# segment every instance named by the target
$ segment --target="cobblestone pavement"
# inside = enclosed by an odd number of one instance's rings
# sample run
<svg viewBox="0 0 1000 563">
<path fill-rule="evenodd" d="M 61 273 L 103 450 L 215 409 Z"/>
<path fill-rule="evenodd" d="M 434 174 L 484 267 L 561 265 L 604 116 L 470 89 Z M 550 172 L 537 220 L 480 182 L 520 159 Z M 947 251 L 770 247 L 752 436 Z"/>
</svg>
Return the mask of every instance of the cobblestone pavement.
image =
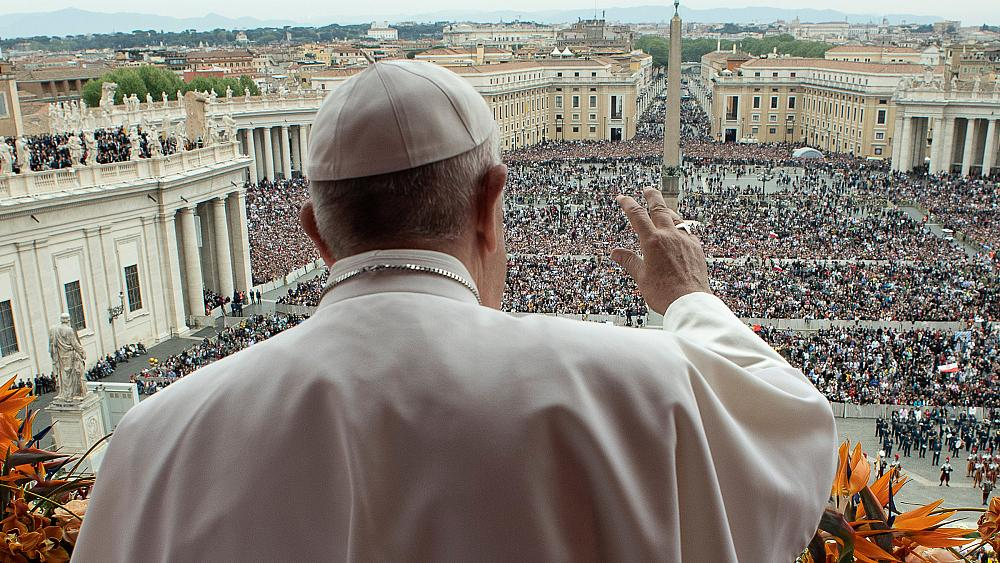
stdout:
<svg viewBox="0 0 1000 563">
<path fill-rule="evenodd" d="M 966 452 L 961 452 L 961 459 L 951 459 L 953 470 L 950 487 L 939 486 L 939 468 L 931 465 L 932 455 L 928 452 L 926 458 L 920 458 L 914 450 L 910 457 L 900 456 L 903 472 L 913 480 L 904 486 L 897 501 L 898 509 L 904 511 L 944 498 L 944 507 L 954 508 L 961 507 L 980 507 L 982 503 L 982 491 L 972 487 L 971 478 L 966 478 Z M 864 451 L 868 453 L 869 459 L 873 459 L 880 449 L 875 439 L 873 419 L 837 419 L 838 439 L 849 438 L 853 444 L 860 440 Z M 966 524 L 973 525 L 978 518 L 978 513 L 958 513 Z M 942 452 L 941 462 L 944 462 L 947 452 Z"/>
</svg>

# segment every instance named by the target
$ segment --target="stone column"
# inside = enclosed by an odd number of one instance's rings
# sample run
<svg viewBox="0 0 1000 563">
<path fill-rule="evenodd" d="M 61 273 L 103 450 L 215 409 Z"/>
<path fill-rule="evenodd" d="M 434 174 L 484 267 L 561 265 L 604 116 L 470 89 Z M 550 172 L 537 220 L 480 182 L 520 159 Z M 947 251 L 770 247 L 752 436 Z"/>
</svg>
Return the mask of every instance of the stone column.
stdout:
<svg viewBox="0 0 1000 563">
<path fill-rule="evenodd" d="M 664 146 L 660 189 L 667 205 L 674 210 L 678 208 L 680 201 L 680 176 L 674 172 L 681 166 L 680 145 L 681 53 L 681 44 L 682 22 L 675 8 L 675 13 L 670 23 L 670 51 L 668 63 L 667 90 L 667 108 L 664 126 Z"/>
<path fill-rule="evenodd" d="M 225 198 L 216 198 L 211 201 L 213 216 L 217 271 L 218 275 L 218 292 L 224 297 L 232 297 L 234 291 L 232 258 L 230 245 L 229 226 L 227 219 Z"/>
<path fill-rule="evenodd" d="M 929 167 L 929 173 L 934 174 L 939 173 L 943 167 L 942 161 L 943 159 L 943 150 L 945 142 L 944 137 L 944 117 L 935 117 L 933 123 L 933 132 L 931 148 L 931 155 Z"/>
<path fill-rule="evenodd" d="M 292 163 L 292 168 L 302 173 L 301 160 L 301 156 L 299 139 L 301 132 L 300 127 L 294 125 L 294 129 L 290 129 L 290 148 Z"/>
<path fill-rule="evenodd" d="M 257 184 L 258 180 L 258 162 L 259 158 L 257 154 L 256 141 L 254 131 L 254 129 L 244 130 L 247 141 L 247 148 L 248 154 L 251 158 L 251 162 L 249 166 L 249 176 L 251 183 Z"/>
<path fill-rule="evenodd" d="M 241 190 L 230 193 L 227 199 L 230 238 L 231 244 L 231 255 L 233 259 L 233 269 L 235 276 L 235 288 L 246 291 L 252 286 L 251 265 L 246 207 L 245 191 Z"/>
<path fill-rule="evenodd" d="M 165 299 L 171 332 L 176 335 L 187 330 L 180 265 L 175 213 L 165 213 L 157 218 L 163 256 L 163 268 L 167 271 L 165 276 L 168 293 Z"/>
<path fill-rule="evenodd" d="M 903 129 L 903 120 L 902 111 L 898 111 L 895 120 L 892 139 L 891 169 L 895 171 L 900 170 L 901 157 L 902 151 Z"/>
<path fill-rule="evenodd" d="M 264 173 L 266 178 L 271 181 L 275 181 L 273 142 L 272 129 L 266 126 L 263 130 L 264 162 Z"/>
<path fill-rule="evenodd" d="M 914 143 L 913 139 L 914 135 L 913 126 L 913 118 L 903 117 L 903 132 L 900 146 L 899 159 L 899 163 L 897 170 L 904 172 L 909 172 L 912 168 L 912 164 L 914 149 Z"/>
<path fill-rule="evenodd" d="M 299 125 L 299 134 L 298 139 L 299 143 L 300 165 L 300 169 L 304 177 L 306 174 L 306 166 L 308 151 L 308 145 L 309 125 Z"/>
<path fill-rule="evenodd" d="M 963 153 L 961 172 L 961 176 L 969 176 L 974 160 L 974 152 L 976 123 L 976 119 L 968 118 L 967 123 L 964 148 Z"/>
<path fill-rule="evenodd" d="M 997 128 L 998 120 L 991 118 L 988 122 L 984 155 L 982 172 L 982 176 L 989 176 L 992 169 L 996 164 L 996 160 L 998 149 Z"/>
<path fill-rule="evenodd" d="M 183 252 L 185 271 L 185 287 L 187 295 L 188 314 L 192 316 L 205 316 L 205 309 L 201 263 L 195 224 L 195 216 L 196 206 L 191 206 L 180 210 Z"/>
<path fill-rule="evenodd" d="M 290 150 L 289 127 L 286 125 L 280 127 L 280 135 L 281 159 L 283 176 L 287 180 L 292 177 Z"/>
<path fill-rule="evenodd" d="M 957 119 L 953 117 L 944 117 L 944 132 L 943 130 L 941 161 L 942 167 L 941 171 L 947 173 L 951 173 L 951 169 L 953 164 L 955 145 L 955 141 L 954 137 L 955 133 Z"/>
</svg>

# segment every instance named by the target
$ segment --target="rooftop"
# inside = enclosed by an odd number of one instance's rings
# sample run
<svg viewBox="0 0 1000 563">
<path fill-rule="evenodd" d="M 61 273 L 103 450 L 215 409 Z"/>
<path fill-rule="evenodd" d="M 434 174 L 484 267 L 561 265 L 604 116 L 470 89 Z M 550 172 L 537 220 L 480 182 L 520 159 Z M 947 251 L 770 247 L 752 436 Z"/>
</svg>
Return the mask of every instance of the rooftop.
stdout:
<svg viewBox="0 0 1000 563">
<path fill-rule="evenodd" d="M 857 72 L 863 73 L 896 75 L 921 73 L 925 70 L 925 66 L 914 64 L 886 64 L 807 58 L 759 58 L 750 60 L 743 64 L 740 68 L 761 69 L 781 68 L 785 69 L 794 68 Z"/>
</svg>

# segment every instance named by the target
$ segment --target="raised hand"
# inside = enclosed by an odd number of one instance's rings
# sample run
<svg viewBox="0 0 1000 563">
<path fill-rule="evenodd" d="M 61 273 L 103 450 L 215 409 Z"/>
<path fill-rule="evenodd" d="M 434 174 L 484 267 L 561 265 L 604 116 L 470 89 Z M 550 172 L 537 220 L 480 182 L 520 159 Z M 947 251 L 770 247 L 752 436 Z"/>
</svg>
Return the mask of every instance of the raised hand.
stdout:
<svg viewBox="0 0 1000 563">
<path fill-rule="evenodd" d="M 700 240 L 686 229 L 676 227 L 683 222 L 679 215 L 666 205 L 660 192 L 654 188 L 646 188 L 643 193 L 648 209 L 629 196 L 618 195 L 615 200 L 622 208 L 639 240 L 642 256 L 623 248 L 614 248 L 611 256 L 636 282 L 648 306 L 654 311 L 662 315 L 676 299 L 689 293 L 698 292 L 710 293 L 706 260 Z"/>
</svg>

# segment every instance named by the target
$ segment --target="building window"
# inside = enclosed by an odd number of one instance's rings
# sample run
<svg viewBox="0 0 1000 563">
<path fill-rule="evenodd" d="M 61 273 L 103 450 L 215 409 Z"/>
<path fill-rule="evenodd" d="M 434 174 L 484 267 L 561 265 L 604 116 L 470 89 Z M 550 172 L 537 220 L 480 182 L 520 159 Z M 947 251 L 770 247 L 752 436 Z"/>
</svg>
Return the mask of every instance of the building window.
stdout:
<svg viewBox="0 0 1000 563">
<path fill-rule="evenodd" d="M 592 121 L 596 121 L 597 119 L 597 114 L 592 113 L 590 114 L 589 115 L 589 120 Z"/>
<path fill-rule="evenodd" d="M 761 106 L 761 97 L 759 96 L 754 96 L 753 99 L 753 109 L 759 109 Z"/>
<path fill-rule="evenodd" d="M 727 121 L 734 121 L 738 119 L 739 107 L 739 97 L 734 95 L 726 96 L 726 117 L 725 115 Z"/>
<path fill-rule="evenodd" d="M 142 299 L 137 265 L 131 265 L 124 268 L 127 295 L 129 307 L 129 311 L 133 312 L 142 308 Z"/>
<path fill-rule="evenodd" d="M 776 123 L 778 120 L 778 116 L 775 114 L 770 114 L 769 117 L 769 122 L 772 123 Z"/>
<path fill-rule="evenodd" d="M 875 147 L 874 150 L 874 154 L 878 156 L 882 155 L 883 153 L 883 149 L 880 147 Z"/>
<path fill-rule="evenodd" d="M 557 95 L 555 98 L 555 108 L 559 109 L 562 108 L 562 104 L 563 100 L 561 95 Z"/>
<path fill-rule="evenodd" d="M 611 119 L 622 119 L 623 109 L 623 101 L 622 97 L 615 95 L 610 96 L 611 106 Z"/>
<path fill-rule="evenodd" d="M 776 134 L 776 128 L 772 127 L 770 128 L 769 129 L 769 134 L 774 135 Z"/>
<path fill-rule="evenodd" d="M 5 118 L 9 117 L 9 113 L 6 95 L 6 93 L 0 92 L 0 118 Z"/>
<path fill-rule="evenodd" d="M 555 117 L 556 120 L 559 121 L 563 119 L 563 118 L 562 114 L 556 114 Z"/>
<path fill-rule="evenodd" d="M 557 77 L 562 77 L 563 75 L 563 73 L 561 72 L 557 72 Z"/>
<path fill-rule="evenodd" d="M 572 96 L 572 107 L 575 108 L 579 108 L 580 106 L 580 97 L 576 95 Z"/>
<path fill-rule="evenodd" d="M 752 127 L 751 131 L 754 136 L 756 136 L 759 132 L 759 127 Z"/>
<path fill-rule="evenodd" d="M 580 114 L 576 113 L 572 114 L 572 119 L 575 123 L 576 122 L 580 121 Z"/>
<path fill-rule="evenodd" d="M 777 109 L 778 107 L 778 100 L 779 100 L 777 96 L 771 96 L 770 103 L 770 108 L 773 109 Z"/>
<path fill-rule="evenodd" d="M 759 122 L 760 120 L 760 114 L 752 114 L 751 118 L 752 122 Z"/>
<path fill-rule="evenodd" d="M 556 132 L 559 133 L 563 132 L 562 131 L 562 127 L 561 126 L 557 126 L 556 128 Z"/>
<path fill-rule="evenodd" d="M 79 281 L 75 281 L 64 284 L 64 289 L 66 300 L 68 314 L 70 315 L 71 325 L 75 330 L 80 330 L 86 328 L 86 323 L 82 301 L 82 295 Z"/>
<path fill-rule="evenodd" d="M 794 130 L 792 127 L 787 127 L 786 129 L 786 133 L 789 134 L 793 134 Z"/>
<path fill-rule="evenodd" d="M 589 96 L 589 107 L 592 108 L 596 108 L 597 106 L 597 97 L 596 95 L 593 95 Z"/>
<path fill-rule="evenodd" d="M 592 133 L 596 133 L 596 126 L 592 125 L 590 126 L 589 127 L 589 132 Z"/>
<path fill-rule="evenodd" d="M 885 132 L 876 132 L 875 135 L 875 139 L 878 140 L 884 140 L 885 138 Z"/>
<path fill-rule="evenodd" d="M 4 357 L 18 352 L 17 336 L 13 318 L 11 300 L 0 301 L 0 357 Z"/>
<path fill-rule="evenodd" d="M 884 109 L 879 109 L 877 112 L 877 124 L 885 124 L 886 122 L 886 110 Z"/>
<path fill-rule="evenodd" d="M 791 72 L 789 76 L 793 78 L 796 77 L 796 72 Z"/>
<path fill-rule="evenodd" d="M 754 77 L 760 77 L 761 75 L 761 73 L 759 72 L 755 72 L 754 75 Z"/>
<path fill-rule="evenodd" d="M 794 96 L 789 96 L 788 99 L 787 108 L 790 109 L 795 109 L 796 105 L 796 97 Z"/>
<path fill-rule="evenodd" d="M 778 77 L 779 73 L 777 72 L 772 72 L 772 77 Z"/>
<path fill-rule="evenodd" d="M 579 131 L 579 127 L 577 126 L 573 126 L 572 129 L 574 133 L 578 133 Z"/>
</svg>

